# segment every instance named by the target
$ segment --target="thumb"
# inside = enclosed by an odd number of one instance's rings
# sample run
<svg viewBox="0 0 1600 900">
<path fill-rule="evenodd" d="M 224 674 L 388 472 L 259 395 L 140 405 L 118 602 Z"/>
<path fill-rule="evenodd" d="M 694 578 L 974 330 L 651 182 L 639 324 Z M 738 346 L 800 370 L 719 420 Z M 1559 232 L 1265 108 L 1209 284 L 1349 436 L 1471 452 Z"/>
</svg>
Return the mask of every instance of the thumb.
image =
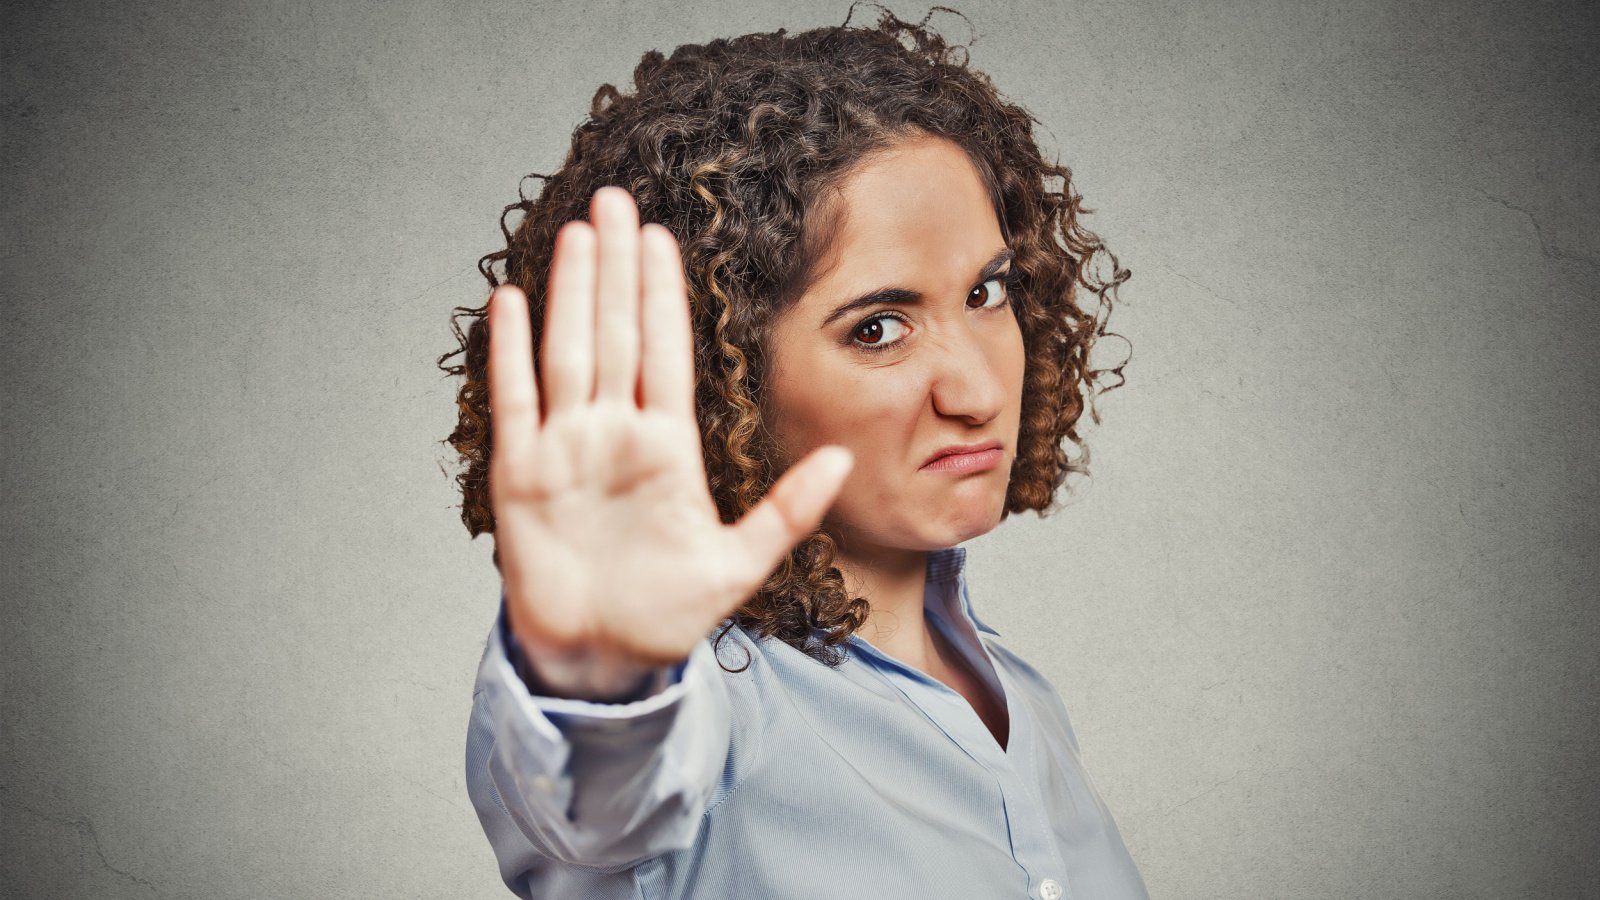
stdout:
<svg viewBox="0 0 1600 900">
<path fill-rule="evenodd" d="M 764 498 L 732 527 L 739 558 L 748 565 L 746 581 L 754 588 L 771 572 L 779 560 L 819 525 L 839 493 L 854 464 L 852 451 L 838 445 L 827 445 L 813 451 L 782 475 Z"/>
</svg>

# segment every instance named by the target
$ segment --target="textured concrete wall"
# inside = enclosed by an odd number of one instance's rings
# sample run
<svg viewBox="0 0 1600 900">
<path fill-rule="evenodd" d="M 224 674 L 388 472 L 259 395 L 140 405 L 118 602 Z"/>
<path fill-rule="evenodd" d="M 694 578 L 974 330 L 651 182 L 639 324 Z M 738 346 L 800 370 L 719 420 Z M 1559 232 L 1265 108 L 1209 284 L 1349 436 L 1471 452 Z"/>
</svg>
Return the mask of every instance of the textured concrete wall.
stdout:
<svg viewBox="0 0 1600 900">
<path fill-rule="evenodd" d="M 1600 897 L 1596 728 L 1600 680 L 1595 514 L 1600 266 L 1600 16 L 1594 3 L 1197 3 L 1181 0 L 963 5 L 981 33 L 972 60 L 1044 122 L 1043 141 L 1074 169 L 1101 233 L 1135 273 L 1111 322 L 1134 346 L 1126 386 L 1102 397 L 1092 482 L 1056 517 L 1015 519 L 971 545 L 975 605 L 1064 695 L 1097 780 L 1158 897 Z M 503 895 L 463 785 L 462 750 L 474 668 L 498 598 L 488 541 L 467 541 L 447 476 L 454 387 L 435 370 L 452 305 L 482 302 L 476 257 L 497 245 L 496 217 L 524 172 L 554 168 L 596 85 L 624 80 L 642 51 L 750 31 L 840 23 L 845 2 L 731 2 L 683 5 L 515 3 L 6 4 L 3 45 L 3 507 L 0 578 L 0 895 L 35 898 L 427 897 Z M 967 27 L 943 13 L 934 20 L 957 42 Z"/>
</svg>

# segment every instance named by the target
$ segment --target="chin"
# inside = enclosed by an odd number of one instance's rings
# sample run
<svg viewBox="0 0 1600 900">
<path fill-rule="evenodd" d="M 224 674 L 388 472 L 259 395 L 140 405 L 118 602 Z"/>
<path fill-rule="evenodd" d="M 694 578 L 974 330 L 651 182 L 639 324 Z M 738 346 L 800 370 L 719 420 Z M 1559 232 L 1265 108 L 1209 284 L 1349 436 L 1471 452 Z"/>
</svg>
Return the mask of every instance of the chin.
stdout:
<svg viewBox="0 0 1600 900">
<path fill-rule="evenodd" d="M 1003 494 L 999 502 L 978 514 L 962 517 L 958 520 L 949 522 L 947 530 L 949 538 L 943 546 L 950 546 L 970 540 L 994 530 L 1004 518 L 1004 499 Z"/>
</svg>

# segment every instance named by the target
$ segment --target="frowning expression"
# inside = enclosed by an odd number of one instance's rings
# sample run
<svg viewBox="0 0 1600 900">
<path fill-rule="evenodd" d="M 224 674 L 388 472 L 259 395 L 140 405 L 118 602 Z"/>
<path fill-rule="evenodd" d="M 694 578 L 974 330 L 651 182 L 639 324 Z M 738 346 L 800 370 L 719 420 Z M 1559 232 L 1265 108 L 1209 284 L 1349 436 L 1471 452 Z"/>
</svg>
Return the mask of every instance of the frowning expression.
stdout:
<svg viewBox="0 0 1600 900">
<path fill-rule="evenodd" d="M 1023 339 L 1007 285 L 1013 262 L 993 205 L 977 168 L 959 146 L 942 138 L 921 135 L 868 158 L 840 184 L 838 234 L 807 291 L 774 322 L 770 340 L 771 382 L 764 402 L 773 433 L 789 461 L 823 444 L 842 444 L 854 453 L 855 465 L 827 520 L 852 546 L 936 550 L 989 531 L 999 523 L 1018 437 L 1025 362 Z M 943 447 L 997 442 L 998 452 L 961 455 L 932 468 L 924 464 Z"/>
</svg>

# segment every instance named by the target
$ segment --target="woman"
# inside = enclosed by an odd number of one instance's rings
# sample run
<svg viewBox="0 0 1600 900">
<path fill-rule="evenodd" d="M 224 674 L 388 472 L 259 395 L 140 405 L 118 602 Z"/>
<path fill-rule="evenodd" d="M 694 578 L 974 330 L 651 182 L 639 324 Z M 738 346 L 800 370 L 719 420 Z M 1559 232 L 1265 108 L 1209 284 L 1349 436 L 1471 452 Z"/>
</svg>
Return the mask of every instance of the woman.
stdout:
<svg viewBox="0 0 1600 900">
<path fill-rule="evenodd" d="M 1086 361 L 1125 269 L 1096 280 L 1090 260 L 1105 250 L 1081 225 L 1068 171 L 1041 159 L 1027 116 L 932 34 L 886 13 L 877 27 L 750 35 L 643 57 L 631 96 L 603 86 L 562 167 L 535 198 L 507 207 L 525 214 L 504 249 L 483 258 L 493 294 L 462 341 L 460 423 L 451 439 L 465 459 L 463 519 L 474 535 L 492 530 L 504 595 L 479 671 L 466 753 L 469 790 L 507 885 L 521 897 L 1145 897 L 1144 887 L 1112 819 L 1084 773 L 1066 711 L 1052 687 L 973 614 L 960 544 L 1024 509 L 1046 513 L 1067 474 L 1086 465 L 1065 455 L 1095 378 Z"/>
</svg>

